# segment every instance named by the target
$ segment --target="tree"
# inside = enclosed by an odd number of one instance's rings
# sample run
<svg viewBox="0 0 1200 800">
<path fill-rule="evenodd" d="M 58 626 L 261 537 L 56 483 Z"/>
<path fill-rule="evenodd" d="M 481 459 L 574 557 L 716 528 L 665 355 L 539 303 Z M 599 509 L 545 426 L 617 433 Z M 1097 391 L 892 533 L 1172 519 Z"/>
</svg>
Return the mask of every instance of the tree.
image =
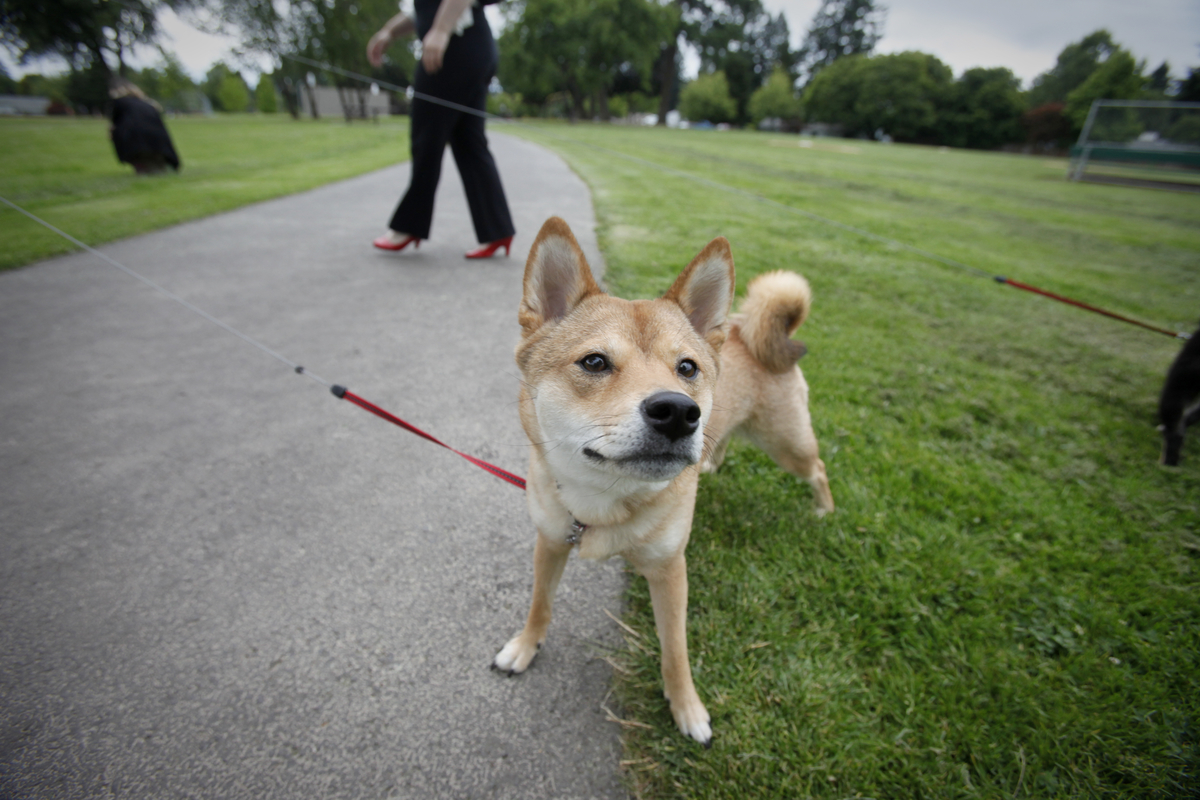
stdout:
<svg viewBox="0 0 1200 800">
<path fill-rule="evenodd" d="M 17 94 L 19 85 L 17 81 L 12 78 L 4 64 L 0 62 L 0 94 Z"/>
<path fill-rule="evenodd" d="M 603 117 L 608 95 L 617 80 L 643 86 L 661 42 L 672 28 L 675 9 L 646 0 L 527 0 L 510 8 L 510 20 L 501 36 L 499 78 L 507 91 L 519 93 L 529 102 L 543 104 L 556 92 L 566 92 L 570 99 L 570 112 L 573 119 L 584 115 L 585 100 L 593 98 L 595 111 Z"/>
<path fill-rule="evenodd" d="M 730 94 L 728 82 L 723 72 L 717 72 L 699 76 L 682 90 L 680 98 L 680 112 L 683 117 L 692 121 L 707 121 L 718 123 L 734 121 L 737 114 L 737 105 Z"/>
<path fill-rule="evenodd" d="M 720 72 L 725 75 L 731 96 L 737 105 L 735 121 L 741 124 L 749 119 L 748 105 L 751 96 L 762 84 L 774 68 L 781 68 L 793 76 L 797 56 L 790 49 L 790 36 L 784 14 L 773 17 L 766 13 L 760 0 L 725 0 L 707 5 L 707 14 L 689 22 L 685 27 L 687 38 L 696 48 L 700 57 L 700 73 Z"/>
<path fill-rule="evenodd" d="M 1179 89 L 1174 99 L 1181 102 L 1200 102 L 1200 68 L 1190 68 L 1188 77 L 1180 82 Z"/>
<path fill-rule="evenodd" d="M 412 46 L 395 46 L 388 51 L 382 69 L 373 69 L 366 60 L 366 41 L 396 10 L 395 0 L 211 0 L 219 8 L 221 25 L 238 31 L 244 51 L 269 55 L 275 62 L 272 79 L 289 112 L 296 118 L 300 112 L 300 93 L 308 90 L 307 75 L 312 71 L 318 82 L 328 82 L 338 87 L 346 119 L 365 115 L 365 99 L 368 88 L 359 81 L 338 75 L 326 76 L 286 56 L 292 55 L 329 63 L 349 71 L 370 75 L 400 86 L 409 86 L 415 63 Z M 316 103 L 309 105 L 316 117 Z"/>
<path fill-rule="evenodd" d="M 789 121 L 798 120 L 802 114 L 801 102 L 794 92 L 792 78 L 785 70 L 776 68 L 771 74 L 767 82 L 752 95 L 749 104 L 749 112 L 751 119 L 756 125 L 766 118 L 776 118 Z"/>
<path fill-rule="evenodd" d="M 158 101 L 165 110 L 181 112 L 195 112 L 203 109 L 202 95 L 178 59 L 171 53 L 165 51 L 160 66 L 145 69 L 133 77 L 134 82 L 148 95 Z"/>
<path fill-rule="evenodd" d="M 1052 69 L 1034 78 L 1028 94 L 1029 105 L 1034 107 L 1050 103 L 1065 103 L 1069 94 L 1086 80 L 1117 48 L 1109 32 L 1104 29 L 1099 29 L 1075 43 L 1067 45 L 1057 57 L 1056 64 Z"/>
<path fill-rule="evenodd" d="M 992 149 L 1008 143 L 1021 141 L 1024 137 L 1020 119 L 1027 106 L 1020 90 L 1020 80 L 1007 68 L 998 67 L 989 69 L 977 68 L 966 70 L 955 82 L 947 104 L 939 113 L 941 120 L 940 142 L 945 145 L 981 149 Z"/>
<path fill-rule="evenodd" d="M 799 53 L 799 60 L 810 81 L 826 67 L 843 57 L 858 54 L 870 54 L 881 37 L 885 11 L 871 0 L 823 0 L 822 5 L 814 17 Z"/>
<path fill-rule="evenodd" d="M 36 73 L 30 73 L 23 76 L 17 83 L 16 93 L 25 96 L 40 96 L 49 98 L 54 101 L 62 103 L 67 103 L 66 82 L 66 77 L 61 75 L 47 77 Z"/>
<path fill-rule="evenodd" d="M 939 114 L 946 106 L 953 90 L 952 71 L 933 55 L 909 51 L 897 54 L 869 57 L 860 54 L 841 58 L 821 71 L 805 90 L 804 103 L 806 119 L 842 125 L 846 136 L 870 136 L 880 129 L 898 141 L 919 142 L 936 142 L 939 137 Z"/>
<path fill-rule="evenodd" d="M 1146 90 L 1154 94 L 1156 99 L 1166 99 L 1171 88 L 1172 80 L 1170 74 L 1170 67 L 1168 62 L 1164 61 L 1151 74 L 1147 79 Z"/>
<path fill-rule="evenodd" d="M 791 50 L 789 29 L 783 12 L 774 17 L 766 12 L 760 0 L 673 0 L 678 13 L 676 27 L 663 43 L 655 71 L 659 97 L 659 125 L 664 125 L 678 86 L 680 42 L 687 42 L 695 48 L 701 59 L 700 73 L 724 72 L 737 105 L 739 122 L 748 119 L 748 100 L 775 67 L 781 67 L 795 78 L 796 54 Z"/>
<path fill-rule="evenodd" d="M 1143 65 L 1136 62 L 1131 54 L 1119 47 L 1088 78 L 1067 96 L 1065 112 L 1077 132 L 1082 129 L 1094 100 L 1103 99 L 1134 99 L 1140 97 L 1147 82 L 1142 72 Z"/>
<path fill-rule="evenodd" d="M 222 109 L 227 112 L 240 113 L 247 111 L 250 104 L 250 94 L 246 83 L 239 73 L 231 73 L 223 76 L 217 88 L 217 95 Z"/>
<path fill-rule="evenodd" d="M 0 42 L 23 63 L 33 57 L 58 56 L 65 60 L 73 73 L 81 73 L 76 80 L 77 87 L 87 84 L 107 84 L 113 69 L 109 62 L 111 57 L 120 75 L 127 75 L 126 54 L 134 47 L 153 43 L 158 35 L 157 14 L 164 7 L 181 10 L 192 5 L 193 0 L 4 0 L 0 10 Z M 83 94 L 95 93 L 91 88 Z"/>
<path fill-rule="evenodd" d="M 248 87 L 241 74 L 231 69 L 223 61 L 218 61 L 207 72 L 201 88 L 212 104 L 215 110 L 227 112 L 242 112 L 247 109 L 250 95 Z"/>
<path fill-rule="evenodd" d="M 255 104 L 258 111 L 264 113 L 276 113 L 278 109 L 276 97 L 276 90 L 273 82 L 270 76 L 264 73 L 260 78 L 255 90 Z"/>
</svg>

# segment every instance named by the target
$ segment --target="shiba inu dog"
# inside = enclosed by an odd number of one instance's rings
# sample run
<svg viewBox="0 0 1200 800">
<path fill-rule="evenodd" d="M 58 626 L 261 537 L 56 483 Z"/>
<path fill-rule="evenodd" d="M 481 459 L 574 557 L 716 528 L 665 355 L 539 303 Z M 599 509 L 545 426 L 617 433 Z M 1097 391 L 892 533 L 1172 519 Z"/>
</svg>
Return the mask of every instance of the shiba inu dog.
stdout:
<svg viewBox="0 0 1200 800">
<path fill-rule="evenodd" d="M 555 591 L 572 548 L 578 545 L 581 558 L 603 559 L 620 554 L 648 580 L 661 651 L 664 692 L 681 732 L 706 745 L 711 741 L 710 717 L 693 684 L 686 645 L 687 575 L 684 551 L 690 535 L 699 472 L 718 468 L 731 433 L 738 430 L 763 448 L 780 466 L 812 485 L 818 515 L 835 507 L 807 408 L 807 384 L 795 363 L 805 347 L 789 338 L 807 315 L 811 296 L 807 281 L 792 272 L 763 274 L 750 284 L 742 315 L 729 317 L 734 290 L 734 265 L 728 241 L 719 237 L 704 247 L 661 299 L 628 301 L 606 295 L 598 286 L 568 225 L 553 217 L 542 227 L 527 260 L 519 319 L 523 334 L 515 354 L 522 376 L 520 419 L 532 445 L 527 500 L 537 532 L 532 603 L 524 629 L 496 655 L 492 667 L 512 674 L 526 670 L 545 638 Z"/>
<path fill-rule="evenodd" d="M 1169 466 L 1179 465 L 1185 435 L 1187 428 L 1200 422 L 1200 329 L 1197 330 L 1186 343 L 1170 367 L 1160 396 L 1159 413 L 1164 442 L 1160 463 Z"/>
</svg>

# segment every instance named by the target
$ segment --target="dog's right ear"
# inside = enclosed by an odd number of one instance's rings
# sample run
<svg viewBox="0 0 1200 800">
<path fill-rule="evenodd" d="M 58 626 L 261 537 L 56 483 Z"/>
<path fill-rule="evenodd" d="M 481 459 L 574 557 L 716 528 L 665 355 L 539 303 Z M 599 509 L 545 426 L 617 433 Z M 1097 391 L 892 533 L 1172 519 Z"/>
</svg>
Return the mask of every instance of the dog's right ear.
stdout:
<svg viewBox="0 0 1200 800">
<path fill-rule="evenodd" d="M 524 294 L 519 313 L 519 321 L 526 334 L 531 333 L 547 322 L 562 319 L 585 298 L 602 291 L 595 281 L 581 249 L 566 222 L 559 217 L 551 217 L 543 225 L 530 251 L 524 274 Z"/>
</svg>

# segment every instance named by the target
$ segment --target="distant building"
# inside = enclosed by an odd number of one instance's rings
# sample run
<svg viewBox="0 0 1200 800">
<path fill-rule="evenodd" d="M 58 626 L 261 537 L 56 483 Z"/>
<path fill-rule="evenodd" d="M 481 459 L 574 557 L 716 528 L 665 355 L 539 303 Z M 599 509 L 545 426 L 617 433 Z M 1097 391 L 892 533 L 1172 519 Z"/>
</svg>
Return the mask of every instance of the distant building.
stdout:
<svg viewBox="0 0 1200 800">
<path fill-rule="evenodd" d="M 12 116 L 17 115 L 47 115 L 51 100 L 45 97 L 16 95 L 0 95 L 0 115 Z"/>
<path fill-rule="evenodd" d="M 306 87 L 301 91 L 301 111 L 307 115 L 312 116 L 312 100 L 315 99 L 318 115 L 322 117 L 344 117 L 347 112 L 343 105 L 343 98 L 348 106 L 350 115 L 354 118 L 372 118 L 378 116 L 387 116 L 390 112 L 389 92 L 383 91 L 373 95 L 369 90 L 346 89 L 324 86 Z"/>
</svg>

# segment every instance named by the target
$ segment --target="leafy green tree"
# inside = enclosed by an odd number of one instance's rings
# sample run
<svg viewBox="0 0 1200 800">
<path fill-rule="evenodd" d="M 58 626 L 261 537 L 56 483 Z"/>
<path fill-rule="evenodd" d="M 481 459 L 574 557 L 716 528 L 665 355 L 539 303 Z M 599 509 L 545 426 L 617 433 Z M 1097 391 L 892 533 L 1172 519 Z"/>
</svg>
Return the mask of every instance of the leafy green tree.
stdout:
<svg viewBox="0 0 1200 800">
<path fill-rule="evenodd" d="M 17 94 L 18 90 L 18 82 L 12 78 L 4 64 L 0 63 L 0 94 Z"/>
<path fill-rule="evenodd" d="M 1172 81 L 1170 73 L 1170 67 L 1168 62 L 1164 61 L 1147 77 L 1146 91 L 1154 96 L 1154 99 L 1168 99 L 1168 94 L 1171 88 Z"/>
<path fill-rule="evenodd" d="M 666 116 L 678 94 L 680 64 L 680 43 L 690 44 L 701 56 L 701 73 L 723 71 L 729 83 L 731 94 L 737 102 L 739 122 L 748 119 L 748 100 L 776 66 L 781 66 L 794 77 L 798 55 L 791 49 L 788 25 L 783 12 L 773 17 L 765 11 L 761 0 L 672 0 L 678 14 L 675 28 L 662 45 L 655 70 L 655 81 L 659 98 L 659 125 L 665 125 Z"/>
<path fill-rule="evenodd" d="M 160 66 L 147 68 L 134 75 L 130 76 L 145 93 L 159 102 L 167 111 L 192 112 L 201 110 L 200 94 L 194 82 L 183 67 L 175 55 L 165 51 Z"/>
<path fill-rule="evenodd" d="M 975 68 L 965 71 L 955 82 L 946 106 L 939 112 L 941 123 L 940 143 L 951 146 L 984 149 L 992 149 L 1004 144 L 1021 141 L 1024 137 L 1021 118 L 1026 109 L 1025 100 L 1020 90 L 1020 80 L 1007 68 L 998 67 L 989 69 Z"/>
<path fill-rule="evenodd" d="M 244 51 L 268 55 L 275 61 L 272 79 L 288 110 L 296 118 L 300 114 L 300 94 L 308 90 L 307 75 L 312 72 L 318 83 L 337 85 L 347 119 L 366 115 L 363 111 L 367 89 L 360 81 L 334 74 L 326 75 L 302 63 L 287 58 L 294 56 L 330 63 L 345 70 L 367 75 L 401 86 L 409 86 L 415 65 L 414 42 L 389 48 L 381 69 L 372 68 L 366 58 L 366 44 L 371 35 L 396 12 L 396 0 L 211 0 L 219 8 L 221 23 L 238 31 Z M 310 105 L 316 117 L 316 103 Z"/>
<path fill-rule="evenodd" d="M 729 90 L 729 84 L 723 72 L 718 72 L 701 75 L 682 89 L 680 100 L 680 112 L 683 117 L 692 121 L 709 121 L 714 123 L 733 122 L 737 115 L 737 105 Z"/>
<path fill-rule="evenodd" d="M 1066 101 L 1065 112 L 1077 131 L 1082 128 L 1094 100 L 1103 99 L 1135 99 L 1141 96 L 1148 80 L 1142 73 L 1143 66 L 1134 60 L 1133 55 L 1118 47 L 1086 80 L 1069 94 Z"/>
<path fill-rule="evenodd" d="M 222 109 L 227 112 L 239 113 L 247 111 L 250 103 L 250 94 L 246 83 L 240 74 L 233 73 L 223 76 L 217 89 L 217 95 Z"/>
<path fill-rule="evenodd" d="M 23 76 L 17 83 L 16 93 L 25 96 L 37 96 L 46 97 L 61 103 L 67 103 L 66 82 L 66 76 L 60 75 L 47 77 L 37 73 L 30 73 Z"/>
<path fill-rule="evenodd" d="M 1034 78 L 1028 94 L 1028 103 L 1032 108 L 1049 103 L 1065 103 L 1069 94 L 1080 85 L 1107 59 L 1116 51 L 1117 47 L 1109 31 L 1099 29 L 1075 43 L 1067 45 L 1057 57 L 1056 64 L 1052 69 Z"/>
<path fill-rule="evenodd" d="M 736 122 L 743 123 L 749 119 L 748 105 L 751 96 L 762 84 L 774 68 L 779 67 L 793 75 L 798 56 L 791 50 L 787 23 L 782 13 L 775 17 L 766 13 L 760 0 L 725 0 L 706 4 L 707 13 L 687 22 L 685 30 L 688 41 L 695 47 L 700 57 L 701 74 L 720 72 L 726 76 L 730 93 L 737 105 Z"/>
<path fill-rule="evenodd" d="M 241 112 L 246 110 L 250 94 L 247 84 L 239 73 L 230 69 L 223 61 L 218 61 L 207 72 L 201 88 L 212 104 L 215 110 L 227 112 Z"/>
<path fill-rule="evenodd" d="M 255 104 L 258 111 L 264 113 L 276 113 L 278 109 L 275 86 L 273 81 L 267 73 L 261 75 L 254 94 L 255 98 Z"/>
<path fill-rule="evenodd" d="M 821 71 L 804 92 L 805 119 L 842 125 L 846 136 L 869 136 L 880 129 L 898 141 L 919 142 L 937 142 L 939 135 L 939 112 L 946 107 L 953 91 L 952 70 L 934 56 L 914 51 L 872 57 L 853 55 L 839 59 Z"/>
<path fill-rule="evenodd" d="M 882 6 L 878 6 L 871 0 L 823 0 L 822 5 L 814 17 L 799 53 L 799 60 L 810 81 L 823 69 L 843 57 L 858 54 L 870 54 L 881 37 L 885 12 Z"/>
<path fill-rule="evenodd" d="M 1188 76 L 1180 82 L 1179 89 L 1174 99 L 1181 102 L 1200 102 L 1200 68 L 1190 68 Z"/>
<path fill-rule="evenodd" d="M 785 70 L 776 68 L 771 74 L 766 83 L 752 94 L 749 104 L 750 118 L 756 125 L 766 118 L 778 118 L 784 120 L 798 120 L 802 115 L 802 108 L 800 100 L 794 91 L 792 77 Z"/>
<path fill-rule="evenodd" d="M 67 62 L 71 72 L 65 88 L 68 100 L 93 112 L 102 110 L 108 103 L 107 88 L 113 72 L 113 63 L 120 75 L 129 76 L 126 56 L 133 48 L 154 43 L 160 32 L 157 19 L 159 12 L 166 7 L 179 11 L 204 0 L 1 0 L 0 5 L 0 42 L 23 63 L 32 57 L 59 56 Z"/>
<path fill-rule="evenodd" d="M 592 98 L 597 111 L 603 116 L 608 95 L 619 78 L 633 75 L 635 84 L 643 85 L 663 40 L 672 28 L 675 9 L 646 0 L 526 0 L 509 8 L 509 22 L 500 38 L 499 79 L 506 90 L 521 94 L 527 102 L 543 104 L 555 93 L 564 92 L 570 97 L 572 119 L 585 114 L 585 100 Z"/>
</svg>

